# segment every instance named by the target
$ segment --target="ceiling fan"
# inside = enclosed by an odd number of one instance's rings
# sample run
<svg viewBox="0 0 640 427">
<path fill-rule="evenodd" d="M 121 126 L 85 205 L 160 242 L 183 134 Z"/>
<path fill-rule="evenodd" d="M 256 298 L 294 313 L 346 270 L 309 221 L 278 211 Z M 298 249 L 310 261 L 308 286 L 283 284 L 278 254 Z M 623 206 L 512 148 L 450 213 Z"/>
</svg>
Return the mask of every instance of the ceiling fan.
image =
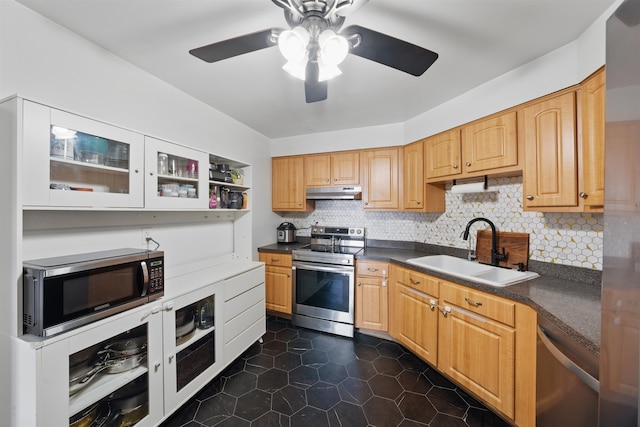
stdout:
<svg viewBox="0 0 640 427">
<path fill-rule="evenodd" d="M 327 80 L 341 74 L 338 65 L 349 53 L 396 69 L 415 76 L 420 76 L 437 60 L 438 54 L 413 44 L 355 24 L 340 30 L 347 16 L 369 0 L 271 0 L 284 10 L 285 19 L 291 30 L 272 28 L 236 37 L 190 50 L 189 53 L 202 60 L 211 63 L 247 53 L 278 45 L 287 62 L 283 67 L 286 71 L 305 82 L 306 103 L 321 101 L 327 98 Z"/>
</svg>

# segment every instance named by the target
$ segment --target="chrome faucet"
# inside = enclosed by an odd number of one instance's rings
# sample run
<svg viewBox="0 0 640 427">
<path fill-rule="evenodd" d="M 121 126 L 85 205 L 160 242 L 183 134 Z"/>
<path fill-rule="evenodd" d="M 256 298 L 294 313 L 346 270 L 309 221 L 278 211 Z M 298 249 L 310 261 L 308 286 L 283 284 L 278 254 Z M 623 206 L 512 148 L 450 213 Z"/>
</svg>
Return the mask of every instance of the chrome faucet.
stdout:
<svg viewBox="0 0 640 427">
<path fill-rule="evenodd" d="M 498 254 L 497 247 L 496 228 L 494 224 L 488 219 L 482 217 L 478 217 L 473 219 L 467 224 L 464 232 L 462 236 L 463 240 L 468 240 L 469 236 L 469 232 L 471 225 L 479 221 L 483 221 L 490 225 L 492 236 L 491 263 L 491 264 L 498 267 L 499 261 L 507 259 L 507 255 L 505 252 L 504 248 L 502 248 L 502 252 Z"/>
</svg>

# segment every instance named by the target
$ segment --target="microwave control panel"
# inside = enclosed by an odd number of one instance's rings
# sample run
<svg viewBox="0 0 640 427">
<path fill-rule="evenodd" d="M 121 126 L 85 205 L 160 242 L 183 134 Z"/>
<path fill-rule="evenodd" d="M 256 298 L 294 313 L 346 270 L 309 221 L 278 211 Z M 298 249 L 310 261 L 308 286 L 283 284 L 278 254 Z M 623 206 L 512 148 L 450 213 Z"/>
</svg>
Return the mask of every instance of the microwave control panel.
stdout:
<svg viewBox="0 0 640 427">
<path fill-rule="evenodd" d="M 163 296 L 164 292 L 164 275 L 163 258 L 149 259 L 149 286 L 148 291 L 149 297 L 154 299 Z"/>
</svg>

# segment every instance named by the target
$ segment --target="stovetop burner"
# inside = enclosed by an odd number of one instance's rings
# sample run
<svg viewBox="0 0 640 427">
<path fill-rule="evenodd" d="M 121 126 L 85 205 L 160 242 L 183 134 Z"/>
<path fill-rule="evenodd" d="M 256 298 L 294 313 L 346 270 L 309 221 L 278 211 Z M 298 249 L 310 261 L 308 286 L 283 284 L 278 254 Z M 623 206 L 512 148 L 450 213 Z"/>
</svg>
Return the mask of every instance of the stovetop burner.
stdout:
<svg viewBox="0 0 640 427">
<path fill-rule="evenodd" d="M 364 249 L 365 245 L 364 228 L 348 227 L 335 227 L 313 226 L 311 229 L 311 237 L 310 244 L 301 248 L 294 250 L 292 253 L 294 260 L 333 264 L 354 265 L 355 256 Z"/>
</svg>

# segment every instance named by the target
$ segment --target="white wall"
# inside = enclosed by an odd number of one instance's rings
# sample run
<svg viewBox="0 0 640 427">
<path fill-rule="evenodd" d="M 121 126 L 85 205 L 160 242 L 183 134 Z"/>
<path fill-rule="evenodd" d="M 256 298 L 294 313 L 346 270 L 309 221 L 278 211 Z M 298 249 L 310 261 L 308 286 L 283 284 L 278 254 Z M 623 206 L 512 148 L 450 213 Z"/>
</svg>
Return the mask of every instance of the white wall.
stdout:
<svg viewBox="0 0 640 427">
<path fill-rule="evenodd" d="M 280 218 L 270 210 L 270 180 L 260 179 L 271 174 L 271 142 L 264 136 L 137 68 L 99 47 L 74 34 L 11 0 L 0 0 L 0 98 L 15 94 L 53 106 L 147 134 L 248 163 L 253 167 L 252 197 L 253 217 L 253 247 L 274 242 L 273 231 Z"/>
</svg>

